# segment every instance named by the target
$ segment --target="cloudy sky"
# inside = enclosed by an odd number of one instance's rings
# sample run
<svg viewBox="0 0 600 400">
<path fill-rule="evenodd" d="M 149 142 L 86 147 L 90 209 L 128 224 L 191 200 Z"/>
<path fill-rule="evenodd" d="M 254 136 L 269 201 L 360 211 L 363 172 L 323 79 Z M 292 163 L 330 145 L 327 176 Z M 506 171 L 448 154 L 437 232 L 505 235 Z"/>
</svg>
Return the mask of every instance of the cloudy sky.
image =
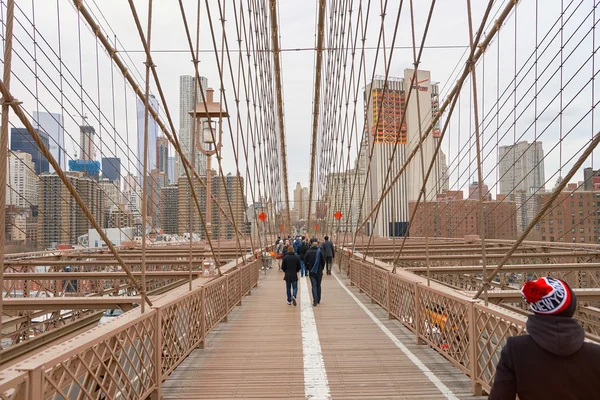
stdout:
<svg viewBox="0 0 600 400">
<path fill-rule="evenodd" d="M 592 79 L 599 69 L 592 51 L 597 46 L 592 28 L 598 21 L 592 0 L 567 1 L 545 0 L 541 2 L 522 1 L 503 27 L 498 39 L 493 41 L 477 69 L 480 107 L 485 115 L 483 133 L 486 183 L 491 186 L 496 180 L 496 145 L 537 138 L 544 143 L 546 176 L 553 186 L 560 169 L 566 170 L 592 135 L 598 91 Z M 69 0 L 44 0 L 17 4 L 12 90 L 28 113 L 37 110 L 64 113 L 67 135 L 66 150 L 72 157 L 79 134 L 77 126 L 81 121 L 81 109 L 103 138 L 97 157 L 117 155 L 123 159 L 132 158 L 136 148 L 135 96 L 97 41 Z M 285 0 L 278 2 L 281 39 L 286 140 L 290 189 L 298 182 L 308 186 L 309 174 L 315 51 L 316 1 Z M 160 106 L 163 117 L 167 106 L 177 130 L 179 126 L 179 76 L 194 74 L 178 2 L 174 0 L 154 1 L 151 48 L 167 102 Z M 444 0 L 437 2 L 420 67 L 431 72 L 432 81 L 440 83 L 442 101 L 453 86 L 457 75 L 464 65 L 469 40 L 466 1 Z M 117 47 L 127 66 L 141 85 L 144 81 L 144 55 L 130 9 L 124 0 L 84 1 L 111 41 L 117 40 Z M 465 84 L 459 108 L 452 117 L 448 139 L 443 148 L 447 154 L 454 188 L 465 188 L 475 172 L 475 152 L 467 151 L 474 129 L 470 86 Z M 354 84 L 362 88 L 372 75 L 383 75 L 389 56 L 399 2 L 389 2 L 383 23 L 385 53 L 380 51 L 378 62 L 374 63 L 384 1 L 371 1 L 368 24 L 365 30 L 365 72 Z M 209 86 L 218 89 L 221 85 L 208 20 L 212 19 L 217 50 L 222 48 L 222 34 L 218 1 L 200 1 L 200 74 L 208 78 Z M 400 77 L 413 61 L 409 3 L 404 1 L 389 75 Z M 238 77 L 238 46 L 233 1 L 222 1 L 227 39 L 231 52 L 233 76 Z M 234 117 L 224 133 L 223 166 L 225 172 L 236 172 L 229 133 L 238 134 Z M 414 13 L 416 39 L 420 42 L 430 2 L 416 1 Z M 232 116 L 235 108 L 232 81 L 226 61 L 223 86 Z M 197 1 L 184 0 L 186 15 L 195 38 Z M 354 12 L 346 17 L 355 33 L 360 1 L 348 1 Z M 474 26 L 479 25 L 484 9 L 484 2 L 473 1 Z M 134 1 L 145 29 L 147 21 L 147 1 Z M 259 10 L 266 0 L 241 1 L 248 24 L 248 6 Z M 506 3 L 498 0 L 493 6 L 491 22 Z M 586 164 L 598 168 L 597 155 Z M 560 50 L 561 37 L 564 44 L 562 70 Z M 358 111 L 363 108 L 362 91 L 357 104 Z M 362 129 L 363 118 L 358 112 L 358 126 Z M 536 35 L 538 44 L 537 67 L 535 60 Z M 236 12 L 239 20 L 240 2 L 236 1 Z M 22 125 L 14 118 L 10 118 L 15 127 Z M 561 2 L 565 10 L 561 24 Z M 158 96 L 154 82 L 150 90 Z M 368 11 L 363 3 L 363 19 Z M 2 20 L 6 5 L 2 2 Z M 358 69 L 358 55 L 353 64 Z M 538 75 L 537 94 L 534 84 Z"/>
</svg>

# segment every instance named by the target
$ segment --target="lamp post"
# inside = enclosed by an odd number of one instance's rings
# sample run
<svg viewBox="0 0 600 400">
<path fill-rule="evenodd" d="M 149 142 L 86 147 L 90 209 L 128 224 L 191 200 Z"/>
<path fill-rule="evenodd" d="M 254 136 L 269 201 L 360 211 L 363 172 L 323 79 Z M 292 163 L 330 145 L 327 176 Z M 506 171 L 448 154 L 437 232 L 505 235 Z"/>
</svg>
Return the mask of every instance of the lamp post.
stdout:
<svg viewBox="0 0 600 400">
<path fill-rule="evenodd" d="M 206 208 L 205 212 L 206 218 L 206 249 L 207 254 L 209 250 L 208 240 L 212 235 L 212 228 L 211 224 L 212 220 L 211 203 L 212 187 L 211 164 L 212 156 L 216 154 L 222 146 L 222 119 L 229 117 L 227 111 L 222 109 L 219 102 L 213 101 L 214 90 L 211 88 L 207 88 L 205 97 L 206 103 L 200 101 L 189 114 L 193 117 L 197 119 L 195 135 L 196 137 L 196 149 L 207 156 L 206 175 Z M 211 261 L 210 257 L 206 259 L 205 264 Z"/>
</svg>

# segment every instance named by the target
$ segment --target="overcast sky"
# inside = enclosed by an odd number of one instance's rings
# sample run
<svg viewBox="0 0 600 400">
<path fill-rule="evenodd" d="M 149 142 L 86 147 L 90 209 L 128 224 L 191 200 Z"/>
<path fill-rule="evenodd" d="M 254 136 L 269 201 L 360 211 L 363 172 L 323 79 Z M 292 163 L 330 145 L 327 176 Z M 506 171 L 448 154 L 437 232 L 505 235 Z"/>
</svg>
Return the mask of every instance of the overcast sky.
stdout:
<svg viewBox="0 0 600 400">
<path fill-rule="evenodd" d="M 597 21 L 592 0 L 565 1 L 563 71 L 557 73 L 560 63 L 560 0 L 541 1 L 537 23 L 535 16 L 536 1 L 523 1 L 502 29 L 499 43 L 495 40 L 478 66 L 480 99 L 484 114 L 492 113 L 484 122 L 483 141 L 489 143 L 485 150 L 484 174 L 490 187 L 496 180 L 496 145 L 537 138 L 544 142 L 546 177 L 554 185 L 556 178 L 550 179 L 561 165 L 566 170 L 574 157 L 591 137 L 598 91 L 591 81 L 599 69 L 591 56 L 595 44 L 590 29 Z M 103 50 L 69 0 L 46 0 L 20 3 L 16 17 L 12 91 L 28 113 L 37 110 L 64 113 L 67 133 L 67 151 L 72 157 L 75 147 L 69 135 L 78 141 L 81 108 L 79 78 L 81 74 L 84 93 L 83 107 L 89 123 L 101 133 L 104 142 L 96 157 L 117 155 L 123 159 L 134 157 L 136 146 L 135 96 Z M 286 139 L 290 190 L 299 182 L 308 186 L 315 51 L 287 51 L 315 47 L 316 1 L 287 0 L 278 2 L 282 57 Z M 154 1 L 152 37 L 153 56 L 166 98 L 166 104 L 161 104 L 161 115 L 168 106 L 175 125 L 179 129 L 179 76 L 194 74 L 178 2 L 174 0 Z M 437 1 L 420 68 L 431 71 L 432 81 L 440 83 L 442 101 L 454 84 L 458 72 L 465 63 L 465 47 L 469 44 L 466 2 L 454 0 Z M 140 84 L 143 80 L 145 58 L 129 7 L 124 0 L 85 1 L 111 40 L 116 36 L 121 56 Z M 473 177 L 475 152 L 468 153 L 469 135 L 474 131 L 470 87 L 465 85 L 459 109 L 453 117 L 444 150 L 448 154 L 452 186 L 462 189 L 472 178 L 458 172 L 470 171 Z M 201 1 L 200 50 L 200 73 L 208 78 L 209 86 L 218 90 L 220 83 L 205 1 Z M 358 104 L 359 132 L 362 128 L 362 88 L 373 74 L 382 75 L 386 72 L 382 53 L 374 66 L 375 49 L 366 51 L 366 72 L 356 84 L 361 88 Z M 372 1 L 365 47 L 376 48 L 382 13 L 380 2 Z M 394 50 L 389 76 L 402 76 L 404 69 L 412 67 L 412 48 L 399 48 Z M 396 42 L 397 47 L 412 46 L 408 2 L 404 2 Z M 399 4 L 390 0 L 384 23 L 384 32 L 388 58 Z M 232 1 L 224 1 L 227 39 L 231 50 L 238 47 Z M 225 172 L 235 172 L 229 126 L 224 133 L 223 165 Z M 419 43 L 430 2 L 415 1 L 416 38 Z M 218 49 L 222 41 L 217 0 L 209 0 L 209 7 Z M 223 84 L 231 115 L 236 116 L 232 81 L 226 64 Z M 537 107 L 533 102 L 534 60 L 531 56 L 536 44 L 536 28 L 539 44 Z M 188 22 L 195 35 L 196 1 L 185 0 Z M 478 25 L 483 13 L 484 2 L 473 1 L 473 24 Z M 146 27 L 147 1 L 135 1 L 142 23 Z M 238 74 L 238 52 L 231 51 L 233 73 Z M 356 29 L 358 1 L 353 1 L 352 32 Z M 63 80 L 59 79 L 58 45 L 64 66 Z M 491 21 L 506 3 L 498 1 L 493 8 Z M 511 88 L 516 66 L 518 73 L 516 96 Z M 587 164 L 599 167 L 597 154 Z M 232 117 L 233 136 L 237 135 L 236 120 Z M 557 96 L 563 78 L 563 97 Z M 16 126 L 22 125 L 11 115 L 11 122 Z M 38 32 L 34 33 L 31 24 L 34 19 Z M 558 146 L 561 135 L 568 138 Z M 494 112 L 500 97 L 499 113 Z M 158 97 L 153 83 L 150 90 Z M 464 158 L 456 169 L 457 158 Z"/>
</svg>

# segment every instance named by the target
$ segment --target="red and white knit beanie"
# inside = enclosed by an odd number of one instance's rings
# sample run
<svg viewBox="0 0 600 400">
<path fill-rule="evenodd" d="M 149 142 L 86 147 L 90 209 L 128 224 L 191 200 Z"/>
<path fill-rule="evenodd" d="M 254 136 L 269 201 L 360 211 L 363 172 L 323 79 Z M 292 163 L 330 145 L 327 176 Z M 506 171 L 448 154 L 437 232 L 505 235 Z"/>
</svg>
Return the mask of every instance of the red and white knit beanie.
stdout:
<svg viewBox="0 0 600 400">
<path fill-rule="evenodd" d="M 574 294 L 566 282 L 561 280 L 549 277 L 543 277 L 536 280 L 526 282 L 522 288 L 521 293 L 525 301 L 529 304 L 531 309 L 535 314 L 542 315 L 557 315 L 571 317 L 575 311 L 576 299 Z"/>
</svg>

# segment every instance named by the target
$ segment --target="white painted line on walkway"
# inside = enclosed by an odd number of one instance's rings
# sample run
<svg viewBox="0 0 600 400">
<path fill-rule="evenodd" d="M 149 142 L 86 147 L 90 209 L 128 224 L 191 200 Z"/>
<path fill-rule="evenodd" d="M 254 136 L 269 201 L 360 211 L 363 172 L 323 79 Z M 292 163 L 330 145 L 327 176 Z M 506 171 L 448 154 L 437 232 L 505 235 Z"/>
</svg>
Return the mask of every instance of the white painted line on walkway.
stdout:
<svg viewBox="0 0 600 400">
<path fill-rule="evenodd" d="M 303 354 L 304 374 L 305 394 L 307 399 L 320 400 L 327 400 L 331 399 L 329 386 L 320 344 L 317 328 L 306 278 L 300 278 L 300 299 Z"/>
<path fill-rule="evenodd" d="M 428 378 L 440 391 L 447 399 L 454 400 L 459 400 L 448 387 L 416 356 L 385 326 L 355 295 L 351 292 L 337 276 L 334 272 L 333 275 L 340 285 L 376 324 L 392 341 Z"/>
</svg>

